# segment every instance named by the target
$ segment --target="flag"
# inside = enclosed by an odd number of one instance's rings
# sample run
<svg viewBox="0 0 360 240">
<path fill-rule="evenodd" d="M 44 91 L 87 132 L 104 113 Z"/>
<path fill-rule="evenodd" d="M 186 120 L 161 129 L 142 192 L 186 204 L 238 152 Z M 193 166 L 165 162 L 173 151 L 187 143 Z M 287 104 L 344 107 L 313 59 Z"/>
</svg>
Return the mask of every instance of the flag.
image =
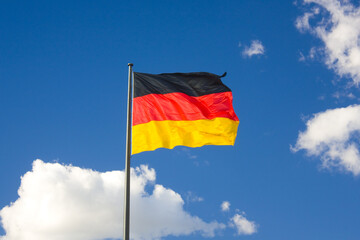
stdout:
<svg viewBox="0 0 360 240">
<path fill-rule="evenodd" d="M 166 148 L 171 149 L 179 145 L 191 147 L 200 147 L 206 145 L 234 145 L 239 121 L 234 111 L 232 104 L 233 99 L 231 90 L 221 82 L 221 76 L 205 72 L 187 73 L 175 73 L 153 74 L 134 72 L 133 114 L 132 131 L 132 154 L 154 150 L 158 148 Z"/>
</svg>

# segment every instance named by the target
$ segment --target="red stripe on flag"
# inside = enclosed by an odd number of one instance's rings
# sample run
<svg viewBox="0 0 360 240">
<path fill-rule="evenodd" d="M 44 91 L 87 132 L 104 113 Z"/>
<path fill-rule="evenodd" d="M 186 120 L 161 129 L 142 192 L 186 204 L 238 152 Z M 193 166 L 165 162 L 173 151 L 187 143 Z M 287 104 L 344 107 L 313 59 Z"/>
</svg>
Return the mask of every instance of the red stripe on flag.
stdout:
<svg viewBox="0 0 360 240">
<path fill-rule="evenodd" d="M 172 120 L 177 121 L 188 121 L 204 119 L 213 119 L 219 117 L 228 118 L 235 121 L 239 121 L 233 109 L 232 102 L 232 92 L 224 92 L 205 95 L 198 97 L 193 97 L 182 93 L 159 94 L 150 94 L 140 97 L 133 98 L 133 126 L 152 121 Z"/>
</svg>

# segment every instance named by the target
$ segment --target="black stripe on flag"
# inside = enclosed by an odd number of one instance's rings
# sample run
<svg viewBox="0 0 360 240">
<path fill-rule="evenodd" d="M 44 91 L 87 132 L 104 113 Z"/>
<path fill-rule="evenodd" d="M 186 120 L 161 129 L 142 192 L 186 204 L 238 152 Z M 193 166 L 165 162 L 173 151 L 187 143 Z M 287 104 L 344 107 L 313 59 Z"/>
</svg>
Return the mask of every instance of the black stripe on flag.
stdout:
<svg viewBox="0 0 360 240">
<path fill-rule="evenodd" d="M 221 76 L 216 75 L 211 73 L 204 72 L 184 73 L 173 73 L 153 74 L 134 72 L 134 98 L 139 97 L 150 94 L 164 94 L 178 92 L 184 93 L 190 96 L 196 97 L 210 94 L 223 92 L 227 92 L 231 91 L 227 86 L 223 84 L 221 80 Z"/>
</svg>

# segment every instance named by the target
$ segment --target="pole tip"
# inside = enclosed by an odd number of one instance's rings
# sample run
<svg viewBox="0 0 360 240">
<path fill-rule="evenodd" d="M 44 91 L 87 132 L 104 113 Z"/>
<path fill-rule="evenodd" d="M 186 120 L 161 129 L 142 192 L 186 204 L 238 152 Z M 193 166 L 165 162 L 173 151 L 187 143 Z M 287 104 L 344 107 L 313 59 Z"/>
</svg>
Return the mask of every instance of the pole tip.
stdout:
<svg viewBox="0 0 360 240">
<path fill-rule="evenodd" d="M 133 63 L 128 63 L 128 66 L 133 66 Z"/>
</svg>

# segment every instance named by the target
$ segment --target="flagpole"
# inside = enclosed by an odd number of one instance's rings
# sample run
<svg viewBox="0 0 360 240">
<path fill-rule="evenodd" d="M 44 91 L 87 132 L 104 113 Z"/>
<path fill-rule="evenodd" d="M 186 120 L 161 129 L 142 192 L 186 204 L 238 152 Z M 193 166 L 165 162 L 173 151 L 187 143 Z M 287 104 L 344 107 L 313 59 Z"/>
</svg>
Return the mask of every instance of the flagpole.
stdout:
<svg viewBox="0 0 360 240">
<path fill-rule="evenodd" d="M 132 63 L 128 63 L 129 68 L 128 83 L 128 91 L 127 114 L 127 119 L 126 142 L 126 154 L 125 171 L 124 194 L 124 223 L 123 236 L 123 240 L 129 240 L 130 226 L 130 167 L 131 145 L 131 139 L 132 109 L 132 90 L 133 86 L 132 85 L 133 71 L 132 69 L 133 65 Z"/>
</svg>

